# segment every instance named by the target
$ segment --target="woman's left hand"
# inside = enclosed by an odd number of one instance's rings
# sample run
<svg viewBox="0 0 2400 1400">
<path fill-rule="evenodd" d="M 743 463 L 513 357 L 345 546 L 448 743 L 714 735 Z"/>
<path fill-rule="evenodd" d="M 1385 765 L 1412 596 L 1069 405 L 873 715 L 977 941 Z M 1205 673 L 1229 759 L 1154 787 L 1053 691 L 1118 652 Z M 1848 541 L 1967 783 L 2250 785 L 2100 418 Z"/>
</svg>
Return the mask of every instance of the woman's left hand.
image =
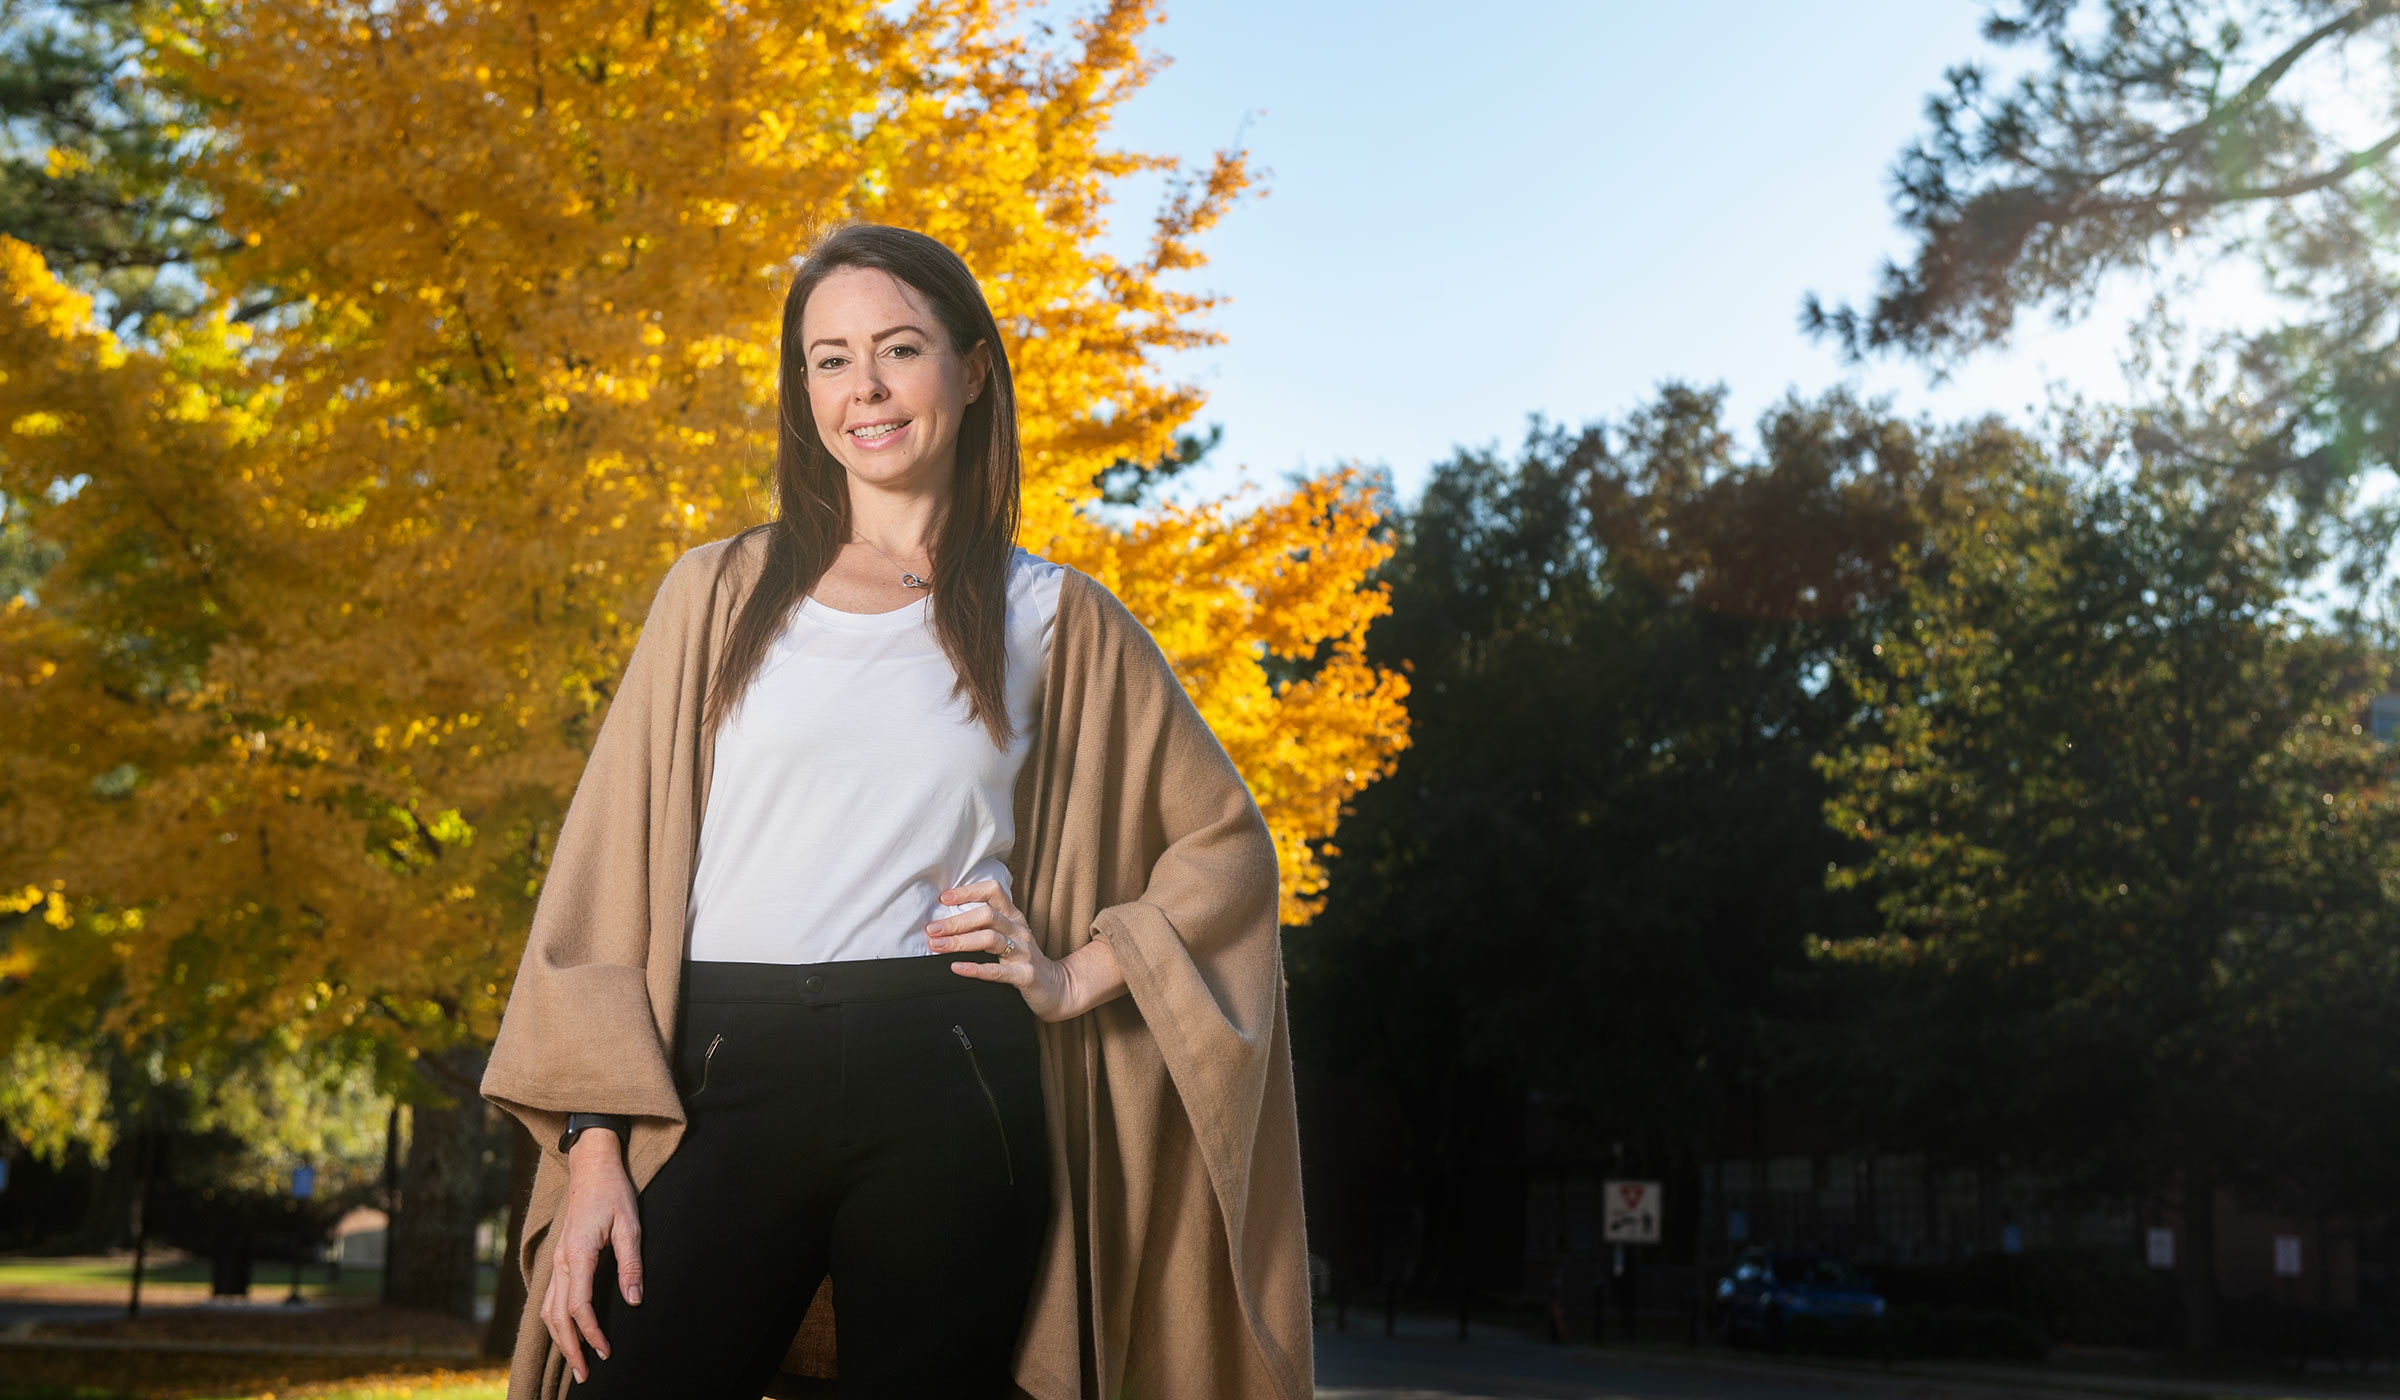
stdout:
<svg viewBox="0 0 2400 1400">
<path fill-rule="evenodd" d="M 997 953 L 998 962 L 954 962 L 951 969 L 959 975 L 1016 986 L 1037 1018 L 1046 1021 L 1067 1020 L 1121 993 L 1126 986 L 1112 950 L 1097 938 L 1065 959 L 1051 959 L 1040 949 L 1025 919 L 997 880 L 985 879 L 946 890 L 938 897 L 945 905 L 982 901 L 982 906 L 927 924 L 929 949 L 935 954 L 983 951 Z"/>
</svg>

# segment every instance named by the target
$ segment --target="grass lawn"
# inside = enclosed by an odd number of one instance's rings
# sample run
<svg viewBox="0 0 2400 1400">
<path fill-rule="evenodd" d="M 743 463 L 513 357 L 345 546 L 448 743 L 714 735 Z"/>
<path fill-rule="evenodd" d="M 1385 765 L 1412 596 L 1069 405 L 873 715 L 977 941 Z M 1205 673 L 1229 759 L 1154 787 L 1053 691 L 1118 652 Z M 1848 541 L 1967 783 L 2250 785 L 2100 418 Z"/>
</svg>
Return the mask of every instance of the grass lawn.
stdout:
<svg viewBox="0 0 2400 1400">
<path fill-rule="evenodd" d="M 444 1400 L 505 1400 L 506 1381 L 477 1380 L 453 1381 L 437 1378 L 426 1378 L 422 1380 L 307 1393 L 318 1400 L 400 1400 L 404 1397 L 424 1396 L 440 1397 Z"/>
<path fill-rule="evenodd" d="M 0 1297 L 56 1299 L 60 1301 L 123 1301 L 131 1288 L 132 1262 L 129 1255 L 68 1257 L 0 1256 Z M 154 1255 L 144 1267 L 144 1298 L 162 1303 L 195 1301 L 207 1296 L 212 1270 L 208 1258 Z M 300 1292 L 304 1298 L 376 1299 L 381 1293 L 381 1269 L 352 1266 L 341 1270 L 338 1280 L 330 1278 L 328 1265 L 302 1265 Z M 284 1297 L 291 1290 L 290 1264 L 258 1260 L 252 1267 L 250 1296 L 255 1299 Z M 491 1265 L 478 1267 L 478 1297 L 491 1296 L 497 1273 Z"/>
<path fill-rule="evenodd" d="M 290 1266 L 257 1265 L 248 1305 L 207 1306 L 209 1261 L 169 1255 L 145 1266 L 142 1316 L 43 1321 L 38 1335 L 128 1342 L 123 1348 L 0 1346 L 0 1400 L 400 1400 L 505 1400 L 505 1367 L 472 1359 L 483 1325 L 467 1319 L 379 1306 L 380 1271 L 352 1266 L 331 1282 L 323 1265 L 303 1267 L 303 1296 L 331 1306 L 285 1308 L 274 1305 L 289 1288 Z M 119 1311 L 130 1286 L 130 1257 L 0 1257 L 0 1298 L 109 1305 Z M 244 1342 L 256 1349 L 244 1352 L 188 1350 L 177 1345 L 186 1342 Z M 312 1354 L 322 1343 L 362 1350 L 366 1354 Z M 489 1292 L 494 1272 L 486 1267 L 479 1282 Z"/>
<path fill-rule="evenodd" d="M 317 1380 L 295 1378 L 280 1367 L 270 1372 L 254 1359 L 248 1364 L 261 1373 L 247 1381 L 227 1375 L 208 1380 L 189 1373 L 178 1377 L 171 1357 L 156 1378 L 137 1382 L 118 1380 L 106 1383 L 60 1378 L 23 1377 L 0 1381 L 0 1400 L 401 1400 L 405 1397 L 424 1397 L 428 1400 L 505 1400 L 505 1371 L 395 1371 L 387 1368 L 370 1376 Z M 12 1373 L 27 1369 L 18 1363 L 31 1359 L 21 1354 L 8 1358 Z"/>
</svg>

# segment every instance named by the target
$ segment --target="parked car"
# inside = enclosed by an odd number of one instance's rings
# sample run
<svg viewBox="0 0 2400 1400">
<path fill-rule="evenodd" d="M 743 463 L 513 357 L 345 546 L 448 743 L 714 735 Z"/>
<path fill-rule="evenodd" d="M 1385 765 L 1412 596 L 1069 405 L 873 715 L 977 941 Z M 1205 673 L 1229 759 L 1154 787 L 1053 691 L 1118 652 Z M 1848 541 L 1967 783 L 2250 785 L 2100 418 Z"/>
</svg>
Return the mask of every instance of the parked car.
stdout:
<svg viewBox="0 0 2400 1400">
<path fill-rule="evenodd" d="M 1827 1254 L 1753 1248 L 1737 1257 L 1730 1272 L 1719 1280 L 1716 1298 L 1728 1339 L 1738 1345 L 1755 1341 L 1775 1346 L 1802 1336 L 1856 1336 L 1874 1331 L 1886 1312 L 1886 1302 L 1872 1284 L 1839 1258 Z"/>
</svg>

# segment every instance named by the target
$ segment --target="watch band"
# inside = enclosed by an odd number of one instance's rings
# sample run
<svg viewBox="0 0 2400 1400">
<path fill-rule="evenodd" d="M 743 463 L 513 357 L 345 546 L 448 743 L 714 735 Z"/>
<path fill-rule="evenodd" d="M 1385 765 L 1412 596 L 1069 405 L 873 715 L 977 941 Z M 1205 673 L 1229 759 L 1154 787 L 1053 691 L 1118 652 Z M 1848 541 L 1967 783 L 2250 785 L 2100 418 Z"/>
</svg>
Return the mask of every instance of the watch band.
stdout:
<svg viewBox="0 0 2400 1400">
<path fill-rule="evenodd" d="M 622 1145 L 629 1132 L 630 1117 L 626 1115 L 588 1112 L 571 1112 L 567 1115 L 565 1129 L 559 1141 L 558 1149 L 562 1155 L 568 1153 L 583 1132 L 591 1128 L 606 1128 L 615 1132 Z"/>
</svg>

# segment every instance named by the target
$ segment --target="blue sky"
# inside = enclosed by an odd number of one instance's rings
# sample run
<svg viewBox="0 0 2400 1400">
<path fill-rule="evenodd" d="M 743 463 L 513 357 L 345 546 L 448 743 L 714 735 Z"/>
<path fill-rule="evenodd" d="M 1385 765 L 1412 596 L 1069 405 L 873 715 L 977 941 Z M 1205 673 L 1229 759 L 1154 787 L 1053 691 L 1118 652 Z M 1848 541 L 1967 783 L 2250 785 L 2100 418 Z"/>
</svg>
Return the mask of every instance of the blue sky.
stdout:
<svg viewBox="0 0 2400 1400">
<path fill-rule="evenodd" d="M 1228 341 L 1163 362 L 1210 395 L 1199 423 L 1222 422 L 1227 435 L 1208 472 L 1179 495 L 1217 495 L 1237 485 L 1353 460 L 1387 466 L 1407 497 L 1457 445 L 1515 447 L 1532 412 L 1573 424 L 1623 414 L 1672 377 L 1728 384 L 1734 421 L 1744 428 L 1790 388 L 1810 395 L 1844 381 L 1940 419 L 2027 409 L 2054 379 L 2104 396 L 2119 386 L 2126 298 L 2065 332 L 2040 322 L 2006 353 L 1976 360 L 1946 386 L 1907 364 L 1851 369 L 1796 328 L 1803 293 L 1855 299 L 1870 290 L 1880 257 L 1905 249 L 1888 211 L 1888 171 L 1947 65 L 1982 54 L 1980 0 L 1845 0 L 1838 4 L 1723 0 L 1684 4 L 1518 0 L 1483 5 L 1173 0 L 1151 40 L 1173 63 L 1126 105 L 1116 128 L 1122 146 L 1201 159 L 1242 132 L 1269 192 L 1243 202 L 1203 243 L 1211 262 L 1188 282 L 1231 298 L 1214 319 Z M 1130 185 L 1111 234 L 1138 247 L 1156 189 Z"/>
</svg>

